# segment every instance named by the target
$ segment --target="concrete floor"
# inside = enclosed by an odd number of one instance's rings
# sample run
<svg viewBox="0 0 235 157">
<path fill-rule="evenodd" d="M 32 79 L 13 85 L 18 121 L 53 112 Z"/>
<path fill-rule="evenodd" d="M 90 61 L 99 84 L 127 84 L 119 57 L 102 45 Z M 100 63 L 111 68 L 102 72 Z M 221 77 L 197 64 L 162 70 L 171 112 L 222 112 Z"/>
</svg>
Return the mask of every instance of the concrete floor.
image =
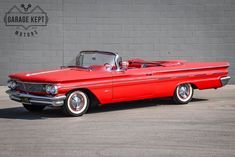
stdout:
<svg viewBox="0 0 235 157">
<path fill-rule="evenodd" d="M 195 95 L 193 101 L 186 105 L 173 105 L 169 99 L 163 99 L 149 100 L 115 104 L 104 106 L 98 109 L 94 109 L 84 116 L 76 118 L 65 117 L 61 111 L 49 108 L 39 113 L 29 113 L 18 103 L 9 100 L 5 93 L 6 87 L 0 87 L 0 157 L 44 157 L 48 156 L 63 157 L 73 157 L 77 156 L 81 157 L 98 156 L 146 157 L 167 156 L 214 157 L 219 156 L 230 157 L 235 156 L 235 86 L 230 85 L 220 89 L 216 90 L 195 91 Z"/>
</svg>

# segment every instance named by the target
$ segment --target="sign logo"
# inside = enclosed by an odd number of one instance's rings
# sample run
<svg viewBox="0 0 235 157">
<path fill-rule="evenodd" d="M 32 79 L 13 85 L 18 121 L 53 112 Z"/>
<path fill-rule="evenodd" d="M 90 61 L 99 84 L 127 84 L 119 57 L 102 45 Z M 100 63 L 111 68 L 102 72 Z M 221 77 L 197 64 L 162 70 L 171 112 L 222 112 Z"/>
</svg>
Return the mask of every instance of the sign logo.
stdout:
<svg viewBox="0 0 235 157">
<path fill-rule="evenodd" d="M 48 17 L 46 12 L 41 8 L 37 5 L 33 9 L 31 4 L 24 5 L 26 4 L 21 4 L 19 8 L 15 5 L 7 12 L 5 13 L 4 20 L 6 26 L 12 26 L 16 27 L 15 35 L 22 37 L 27 37 L 36 36 L 38 33 L 37 28 L 40 27 L 47 26 L 48 21 Z"/>
</svg>

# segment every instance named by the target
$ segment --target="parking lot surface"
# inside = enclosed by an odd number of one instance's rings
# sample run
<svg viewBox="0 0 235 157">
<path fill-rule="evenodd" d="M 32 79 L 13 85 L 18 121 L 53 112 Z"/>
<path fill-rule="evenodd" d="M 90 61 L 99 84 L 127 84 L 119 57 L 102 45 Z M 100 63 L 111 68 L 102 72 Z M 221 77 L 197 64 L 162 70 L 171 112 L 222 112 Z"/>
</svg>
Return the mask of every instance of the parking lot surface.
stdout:
<svg viewBox="0 0 235 157">
<path fill-rule="evenodd" d="M 23 108 L 21 104 L 11 101 L 5 93 L 6 87 L 0 87 L 0 157 L 44 157 L 48 156 L 55 157 L 88 157 L 98 156 L 135 157 L 175 156 L 182 157 L 188 156 L 193 157 L 214 157 L 219 156 L 230 157 L 235 157 L 235 85 L 230 85 L 220 89 L 203 91 L 195 90 L 194 100 L 186 105 L 174 105 L 170 99 L 164 99 L 144 100 L 132 102 L 126 102 L 115 104 L 110 104 L 90 111 L 82 117 L 65 117 L 61 110 L 48 108 L 42 112 L 30 113 Z"/>
</svg>

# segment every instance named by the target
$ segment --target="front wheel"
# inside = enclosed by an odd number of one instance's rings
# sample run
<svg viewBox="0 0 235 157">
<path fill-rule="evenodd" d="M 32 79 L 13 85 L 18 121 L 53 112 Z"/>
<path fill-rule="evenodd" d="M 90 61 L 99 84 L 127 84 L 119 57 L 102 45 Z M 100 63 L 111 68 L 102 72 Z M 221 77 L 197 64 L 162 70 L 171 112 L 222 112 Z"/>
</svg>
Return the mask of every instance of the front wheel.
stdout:
<svg viewBox="0 0 235 157">
<path fill-rule="evenodd" d="M 65 101 L 65 104 L 63 105 L 63 109 L 66 115 L 71 116 L 77 117 L 78 116 L 82 116 L 88 110 L 89 104 L 89 99 L 86 93 L 82 92 L 84 91 L 76 90 L 78 91 L 74 91 L 67 95 L 67 97 Z"/>
<path fill-rule="evenodd" d="M 175 91 L 173 98 L 174 102 L 178 104 L 186 104 L 192 100 L 193 94 L 193 89 L 191 85 L 192 84 L 187 83 L 185 84 L 178 85 Z"/>
<path fill-rule="evenodd" d="M 42 111 L 46 106 L 42 105 L 35 105 L 23 104 L 24 108 L 28 110 L 29 111 L 34 112 L 38 111 Z"/>
</svg>

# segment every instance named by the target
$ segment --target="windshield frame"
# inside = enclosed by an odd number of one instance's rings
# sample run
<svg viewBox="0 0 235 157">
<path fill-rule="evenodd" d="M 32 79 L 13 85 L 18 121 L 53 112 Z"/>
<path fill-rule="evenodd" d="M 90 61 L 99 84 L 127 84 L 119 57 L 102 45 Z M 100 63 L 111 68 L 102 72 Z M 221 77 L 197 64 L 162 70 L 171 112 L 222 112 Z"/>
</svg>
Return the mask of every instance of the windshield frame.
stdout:
<svg viewBox="0 0 235 157">
<path fill-rule="evenodd" d="M 114 63 L 117 68 L 116 71 L 121 71 L 120 63 L 122 60 L 122 59 L 117 53 L 104 51 L 90 50 L 84 50 L 86 51 L 81 51 L 77 57 L 76 58 L 76 64 L 77 66 L 80 61 L 80 57 L 82 57 L 82 54 L 87 53 L 96 53 L 108 55 L 114 55 Z M 86 68 L 85 66 L 84 68 Z"/>
</svg>

